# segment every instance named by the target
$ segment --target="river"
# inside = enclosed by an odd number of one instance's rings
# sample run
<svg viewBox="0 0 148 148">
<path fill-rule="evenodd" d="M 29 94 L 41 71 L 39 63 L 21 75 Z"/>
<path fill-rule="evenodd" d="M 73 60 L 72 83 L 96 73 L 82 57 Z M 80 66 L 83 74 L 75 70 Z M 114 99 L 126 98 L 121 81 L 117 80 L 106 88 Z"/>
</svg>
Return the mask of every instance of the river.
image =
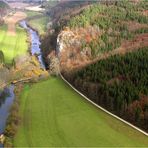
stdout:
<svg viewBox="0 0 148 148">
<path fill-rule="evenodd" d="M 14 99 L 14 92 L 13 94 L 14 90 L 14 86 L 12 85 L 9 87 L 4 89 L 3 93 L 2 91 L 0 97 L 1 97 L 0 102 L 0 133 L 2 133 L 4 131 L 5 127 L 6 120 L 8 116 L 9 110 L 10 107 Z"/>
<path fill-rule="evenodd" d="M 42 53 L 40 48 L 40 44 L 41 44 L 39 36 L 37 32 L 32 29 L 28 26 L 27 27 L 26 21 L 22 21 L 21 20 L 20 25 L 27 30 L 30 36 L 31 40 L 31 53 L 32 55 L 36 55 L 37 56 L 39 61 L 42 68 L 45 69 L 45 64 L 43 60 Z"/>
<path fill-rule="evenodd" d="M 6 124 L 7 118 L 9 114 L 9 109 L 10 111 L 11 106 L 13 103 L 14 98 L 15 98 L 14 90 L 14 86 L 12 85 L 5 88 L 3 92 L 0 92 L 0 134 L 2 134 L 4 132 Z M 28 26 L 27 27 L 26 21 L 21 21 L 20 23 L 21 27 L 22 27 L 27 30 L 29 37 L 30 35 L 31 43 L 31 53 L 32 55 L 36 55 L 40 63 L 41 67 L 41 68 L 45 69 L 45 65 L 42 57 L 42 53 L 40 48 L 40 44 L 41 44 L 39 36 L 37 32 L 32 29 Z M 1 145 L 0 143 L 0 147 L 3 147 L 2 143 Z M 6 95 L 3 95 L 4 94 Z"/>
<path fill-rule="evenodd" d="M 9 87 L 4 89 L 3 92 L 0 92 L 0 134 L 4 132 L 6 124 L 7 118 L 9 114 L 9 111 L 14 99 L 14 86 L 12 85 Z M 1 145 L 0 143 L 0 147 L 3 147 L 2 143 Z"/>
</svg>

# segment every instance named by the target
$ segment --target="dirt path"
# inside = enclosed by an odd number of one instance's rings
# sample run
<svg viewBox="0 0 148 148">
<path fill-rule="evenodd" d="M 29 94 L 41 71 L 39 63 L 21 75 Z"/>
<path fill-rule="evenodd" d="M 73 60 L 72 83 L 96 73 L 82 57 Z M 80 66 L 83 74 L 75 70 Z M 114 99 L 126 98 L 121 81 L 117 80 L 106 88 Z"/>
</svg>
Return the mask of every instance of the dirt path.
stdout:
<svg viewBox="0 0 148 148">
<path fill-rule="evenodd" d="M 15 36 L 16 34 L 16 26 L 15 28 L 16 23 L 20 21 L 21 20 L 25 19 L 27 16 L 24 12 L 21 12 L 19 11 L 17 12 L 12 16 L 11 17 L 9 16 L 5 18 L 5 21 L 8 26 L 8 29 L 7 34 L 10 35 Z"/>
</svg>

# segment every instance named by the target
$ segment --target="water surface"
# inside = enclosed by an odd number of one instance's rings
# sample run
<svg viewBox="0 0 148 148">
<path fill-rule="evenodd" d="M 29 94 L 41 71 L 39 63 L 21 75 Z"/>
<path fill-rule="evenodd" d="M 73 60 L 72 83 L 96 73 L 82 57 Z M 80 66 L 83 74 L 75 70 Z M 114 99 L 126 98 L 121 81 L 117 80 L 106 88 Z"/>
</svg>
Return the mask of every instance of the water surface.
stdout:
<svg viewBox="0 0 148 148">
<path fill-rule="evenodd" d="M 40 46 L 41 44 L 39 36 L 37 32 L 32 29 L 28 26 L 27 27 L 26 21 L 21 21 L 20 24 L 22 27 L 28 31 L 31 38 L 31 54 L 33 55 L 37 55 L 39 61 L 42 68 L 45 69 L 45 64 L 43 60 L 42 54 Z"/>
<path fill-rule="evenodd" d="M 6 123 L 9 113 L 11 106 L 13 103 L 14 97 L 15 99 L 14 90 L 14 86 L 12 85 L 8 87 L 3 90 L 3 92 L 0 92 L 0 134 L 1 134 L 3 133 L 5 129 Z M 2 143 L 1 145 L 0 143 L 0 147 L 3 147 Z M 4 94 L 6 95 L 3 95 Z"/>
</svg>

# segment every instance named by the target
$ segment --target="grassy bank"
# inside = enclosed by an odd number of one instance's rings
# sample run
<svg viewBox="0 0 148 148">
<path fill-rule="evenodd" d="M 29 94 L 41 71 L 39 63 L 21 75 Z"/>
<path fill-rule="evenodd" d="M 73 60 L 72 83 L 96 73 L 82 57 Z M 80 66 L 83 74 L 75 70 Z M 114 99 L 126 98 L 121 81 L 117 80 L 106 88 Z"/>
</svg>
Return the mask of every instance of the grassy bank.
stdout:
<svg viewBox="0 0 148 148">
<path fill-rule="evenodd" d="M 16 26 L 16 35 L 14 36 L 8 34 L 7 31 L 7 26 L 5 25 L 0 27 L 0 45 L 1 45 L 0 49 L 3 53 L 4 55 L 5 63 L 6 63 L 10 64 L 14 58 L 21 55 L 26 54 L 27 50 L 28 50 L 28 46 L 26 41 L 27 39 L 26 31 L 18 26 Z"/>
<path fill-rule="evenodd" d="M 46 15 L 42 13 L 39 12 L 29 11 L 24 12 L 27 14 L 28 20 L 29 25 L 36 30 L 37 30 L 40 35 L 45 33 L 47 29 L 47 25 L 49 21 L 49 16 Z"/>
<path fill-rule="evenodd" d="M 30 20 L 29 23 L 30 26 L 37 30 L 40 35 L 45 33 L 46 31 L 47 24 L 49 20 L 50 19 L 46 16 L 41 16 L 41 17 Z"/>
<path fill-rule="evenodd" d="M 33 17 L 38 15 L 42 15 L 42 13 L 41 12 L 31 11 L 25 11 L 25 12 L 27 15 L 27 17 Z"/>
<path fill-rule="evenodd" d="M 57 78 L 50 78 L 49 80 L 38 83 L 31 86 L 27 85 L 26 86 L 23 91 L 20 98 L 20 113 L 22 117 L 22 123 L 14 140 L 14 147 L 22 147 L 59 146 L 108 146 L 144 146 L 148 146 L 148 142 L 147 137 L 126 125 L 119 121 L 106 114 L 92 105 L 87 102 L 64 83 L 61 79 Z"/>
</svg>

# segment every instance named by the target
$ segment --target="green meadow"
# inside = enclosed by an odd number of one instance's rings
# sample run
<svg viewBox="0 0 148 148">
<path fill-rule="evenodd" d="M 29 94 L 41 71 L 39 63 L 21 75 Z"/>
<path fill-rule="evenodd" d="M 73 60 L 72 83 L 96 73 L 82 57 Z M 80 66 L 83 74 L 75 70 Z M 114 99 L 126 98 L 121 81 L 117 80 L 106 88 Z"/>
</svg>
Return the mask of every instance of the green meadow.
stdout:
<svg viewBox="0 0 148 148">
<path fill-rule="evenodd" d="M 25 30 L 17 25 L 16 28 L 16 33 L 15 37 L 14 35 L 9 35 L 7 32 L 7 25 L 2 25 L 4 26 L 0 26 L 0 49 L 3 53 L 4 55 L 5 63 L 10 64 L 11 64 L 13 59 L 18 56 L 26 54 L 26 53 L 28 49 L 28 45 L 26 41 L 27 41 L 27 34 Z"/>
<path fill-rule="evenodd" d="M 44 13 L 39 12 L 29 11 L 25 11 L 26 15 L 27 13 L 28 18 L 32 18 L 28 20 L 29 25 L 33 27 L 33 28 L 37 30 L 40 35 L 45 33 L 47 29 L 47 25 L 49 21 L 49 19 L 50 17 L 46 15 L 42 14 Z"/>
<path fill-rule="evenodd" d="M 49 22 L 49 18 L 46 16 L 41 16 L 38 18 L 36 18 L 29 21 L 29 23 L 33 28 L 37 30 L 39 34 L 44 34 L 46 30 L 47 23 Z"/>
<path fill-rule="evenodd" d="M 27 15 L 27 17 L 33 17 L 38 15 L 42 15 L 42 13 L 40 12 L 32 11 L 26 10 L 25 12 Z"/>
<path fill-rule="evenodd" d="M 26 85 L 20 97 L 20 114 L 22 118 L 21 124 L 18 130 L 18 132 L 14 140 L 14 147 L 71 147 L 90 147 L 94 146 L 101 147 L 110 147 L 114 146 L 119 147 L 129 147 L 148 146 L 148 138 L 139 132 L 130 127 L 116 119 L 105 113 L 88 102 L 83 98 L 76 93 L 67 85 L 59 78 L 50 78 L 49 80 L 40 82 L 32 85 Z"/>
</svg>

